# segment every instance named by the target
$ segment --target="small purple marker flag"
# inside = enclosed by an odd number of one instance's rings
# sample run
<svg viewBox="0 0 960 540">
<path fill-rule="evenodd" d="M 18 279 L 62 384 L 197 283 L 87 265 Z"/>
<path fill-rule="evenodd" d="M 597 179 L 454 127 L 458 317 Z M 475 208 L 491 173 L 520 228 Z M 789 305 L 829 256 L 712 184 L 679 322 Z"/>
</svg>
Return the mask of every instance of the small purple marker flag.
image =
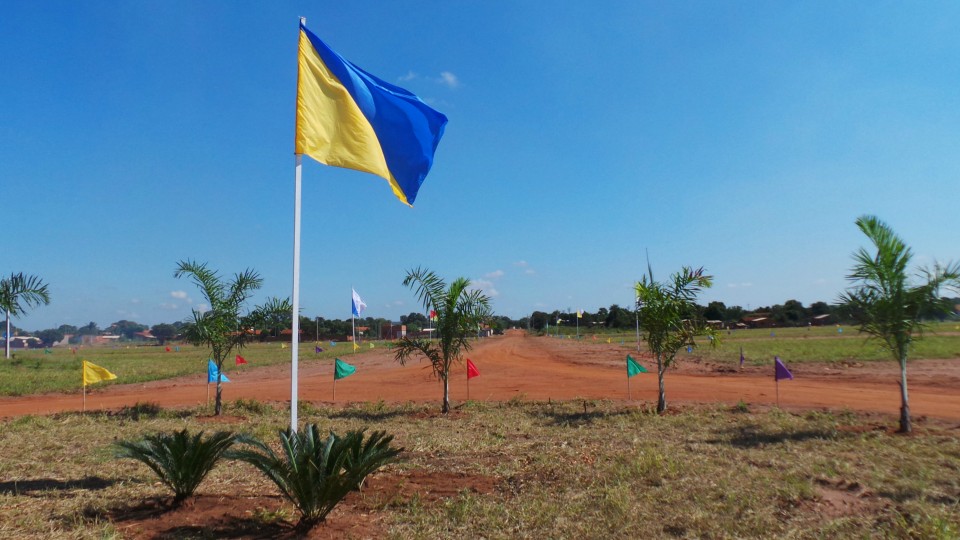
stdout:
<svg viewBox="0 0 960 540">
<path fill-rule="evenodd" d="M 743 350 L 741 346 L 740 348 L 740 353 L 739 362 L 740 368 L 742 368 L 744 363 L 745 357 L 744 359 Z"/>
<path fill-rule="evenodd" d="M 787 368 L 784 363 L 780 360 L 778 356 L 775 356 L 775 382 L 784 379 L 793 380 L 792 374 Z"/>
<path fill-rule="evenodd" d="M 323 352 L 323 350 L 321 347 L 317 346 L 315 346 L 315 353 L 317 353 L 318 354 Z"/>
</svg>

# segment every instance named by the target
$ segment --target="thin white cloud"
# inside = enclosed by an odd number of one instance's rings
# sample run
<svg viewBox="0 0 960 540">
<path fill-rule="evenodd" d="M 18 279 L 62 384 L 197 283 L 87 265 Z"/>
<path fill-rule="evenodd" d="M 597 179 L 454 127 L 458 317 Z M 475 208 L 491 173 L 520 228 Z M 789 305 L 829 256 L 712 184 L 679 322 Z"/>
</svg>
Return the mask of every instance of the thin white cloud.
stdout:
<svg viewBox="0 0 960 540">
<path fill-rule="evenodd" d="M 532 268 L 530 266 L 528 262 L 524 260 L 520 260 L 513 263 L 514 266 L 524 269 L 524 275 L 535 275 L 536 271 Z"/>
<path fill-rule="evenodd" d="M 483 293 L 492 298 L 499 296 L 499 292 L 491 281 L 482 279 L 480 279 L 471 281 L 471 288 L 477 290 L 481 290 Z"/>
<path fill-rule="evenodd" d="M 175 290 L 170 292 L 170 297 L 183 300 L 188 298 L 188 295 L 186 291 L 179 290 Z"/>
<path fill-rule="evenodd" d="M 399 83 L 400 82 L 408 82 L 417 78 L 419 76 L 415 73 L 411 69 L 407 74 L 398 78 Z"/>
<path fill-rule="evenodd" d="M 160 303 L 160 308 L 161 308 L 165 310 L 174 310 L 178 308 L 178 305 L 175 303 L 162 302 L 164 303 Z"/>
<path fill-rule="evenodd" d="M 138 305 L 142 302 L 140 298 L 132 298 L 130 301 L 131 304 Z"/>
<path fill-rule="evenodd" d="M 485 278 L 490 279 L 496 279 L 502 277 L 505 273 L 501 270 L 499 269 L 492 272 L 490 272 L 484 275 Z"/>
<path fill-rule="evenodd" d="M 211 308 L 207 305 L 202 303 L 196 305 L 196 310 L 202 313 L 207 311 Z"/>
<path fill-rule="evenodd" d="M 728 289 L 729 288 L 744 288 L 751 287 L 753 284 L 750 282 L 745 282 L 741 283 L 731 283 L 727 284 Z"/>
<path fill-rule="evenodd" d="M 436 81 L 452 89 L 457 88 L 461 85 L 457 76 L 451 72 L 447 71 L 442 71 L 439 77 Z"/>
</svg>

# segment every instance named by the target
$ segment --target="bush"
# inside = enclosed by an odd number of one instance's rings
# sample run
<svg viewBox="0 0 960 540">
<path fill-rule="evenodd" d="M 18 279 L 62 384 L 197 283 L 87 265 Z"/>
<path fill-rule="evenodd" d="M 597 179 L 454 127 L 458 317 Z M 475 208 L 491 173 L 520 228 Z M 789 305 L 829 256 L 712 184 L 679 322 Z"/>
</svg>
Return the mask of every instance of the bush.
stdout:
<svg viewBox="0 0 960 540">
<path fill-rule="evenodd" d="M 301 515 L 298 528 L 306 531 L 325 519 L 327 515 L 350 491 L 359 490 L 366 476 L 396 458 L 404 449 L 391 447 L 392 437 L 382 431 L 374 432 L 364 442 L 364 431 L 352 431 L 341 437 L 332 432 L 326 439 L 321 439 L 319 427 L 308 423 L 302 431 L 294 433 L 287 429 L 279 432 L 282 454 L 278 455 L 268 446 L 255 438 L 242 436 L 237 439 L 253 448 L 231 452 L 229 457 L 250 463 L 277 485 L 283 495 L 294 504 Z"/>
<path fill-rule="evenodd" d="M 185 499 L 191 496 L 206 476 L 237 439 L 232 432 L 218 432 L 204 440 L 202 431 L 192 436 L 185 429 L 171 434 L 164 433 L 149 435 L 138 441 L 121 441 L 114 444 L 117 448 L 116 457 L 134 459 L 145 464 L 155 472 L 162 482 L 174 491 L 173 505 L 177 506 Z"/>
</svg>

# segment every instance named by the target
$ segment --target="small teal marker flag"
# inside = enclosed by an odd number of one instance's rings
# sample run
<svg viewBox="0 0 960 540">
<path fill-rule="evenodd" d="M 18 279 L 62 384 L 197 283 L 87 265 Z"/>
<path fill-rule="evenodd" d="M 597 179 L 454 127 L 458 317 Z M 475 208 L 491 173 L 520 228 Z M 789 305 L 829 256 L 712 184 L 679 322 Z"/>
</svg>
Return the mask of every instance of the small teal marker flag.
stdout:
<svg viewBox="0 0 960 540">
<path fill-rule="evenodd" d="M 335 371 L 334 375 L 335 381 L 349 376 L 355 373 L 356 369 L 355 366 L 349 364 L 337 358 L 335 361 Z"/>
<path fill-rule="evenodd" d="M 626 362 L 628 378 L 636 375 L 640 373 L 646 373 L 649 371 L 634 360 L 632 356 L 628 354 L 626 358 Z"/>
</svg>

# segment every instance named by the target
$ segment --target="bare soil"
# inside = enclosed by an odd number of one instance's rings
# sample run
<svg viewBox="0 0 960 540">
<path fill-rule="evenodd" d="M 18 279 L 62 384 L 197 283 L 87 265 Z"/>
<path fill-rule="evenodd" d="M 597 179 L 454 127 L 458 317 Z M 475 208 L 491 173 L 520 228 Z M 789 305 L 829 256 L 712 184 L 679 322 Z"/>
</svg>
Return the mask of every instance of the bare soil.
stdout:
<svg viewBox="0 0 960 540">
<path fill-rule="evenodd" d="M 477 342 L 468 354 L 482 375 L 467 382 L 465 366 L 449 381 L 452 401 L 471 399 L 484 401 L 597 399 L 630 400 L 640 405 L 655 403 L 657 394 L 656 366 L 650 358 L 616 344 L 529 336 L 519 330 Z M 837 364 L 810 362 L 790 365 L 795 380 L 774 382 L 772 365 L 737 367 L 706 362 L 695 355 L 681 354 L 675 366 L 665 374 L 667 403 L 680 402 L 770 405 L 777 403 L 779 385 L 779 406 L 788 410 L 845 409 L 898 416 L 899 412 L 899 370 L 893 361 Z M 333 398 L 333 363 L 302 362 L 298 375 L 300 399 L 322 405 L 382 400 L 386 402 L 439 402 L 443 390 L 426 361 L 399 366 L 388 349 L 377 349 L 342 357 L 358 368 L 354 375 L 336 382 L 336 402 Z M 156 403 L 163 407 L 195 406 L 208 402 L 205 374 L 140 384 L 88 387 L 87 410 L 116 410 L 139 403 Z M 914 416 L 960 421 L 960 359 L 911 361 L 908 376 L 911 411 Z M 223 395 L 226 402 L 242 398 L 268 402 L 289 402 L 291 393 L 290 366 L 272 366 L 230 375 L 232 382 L 224 385 Z M 0 418 L 82 410 L 80 393 L 0 398 Z M 651 372 L 627 380 L 625 356 L 630 353 Z"/>
<path fill-rule="evenodd" d="M 388 533 L 379 510 L 384 506 L 405 504 L 414 498 L 427 503 L 454 497 L 465 491 L 481 494 L 492 493 L 496 487 L 496 478 L 435 471 L 413 471 L 405 473 L 372 475 L 366 482 L 362 494 L 353 492 L 328 515 L 325 522 L 305 532 L 298 531 L 291 523 L 296 521 L 296 511 L 277 496 L 263 494 L 195 495 L 176 508 L 171 507 L 169 499 L 154 499 L 111 510 L 106 516 L 126 539 L 178 539 L 183 537 L 250 539 L 295 539 L 383 538 Z"/>
</svg>

